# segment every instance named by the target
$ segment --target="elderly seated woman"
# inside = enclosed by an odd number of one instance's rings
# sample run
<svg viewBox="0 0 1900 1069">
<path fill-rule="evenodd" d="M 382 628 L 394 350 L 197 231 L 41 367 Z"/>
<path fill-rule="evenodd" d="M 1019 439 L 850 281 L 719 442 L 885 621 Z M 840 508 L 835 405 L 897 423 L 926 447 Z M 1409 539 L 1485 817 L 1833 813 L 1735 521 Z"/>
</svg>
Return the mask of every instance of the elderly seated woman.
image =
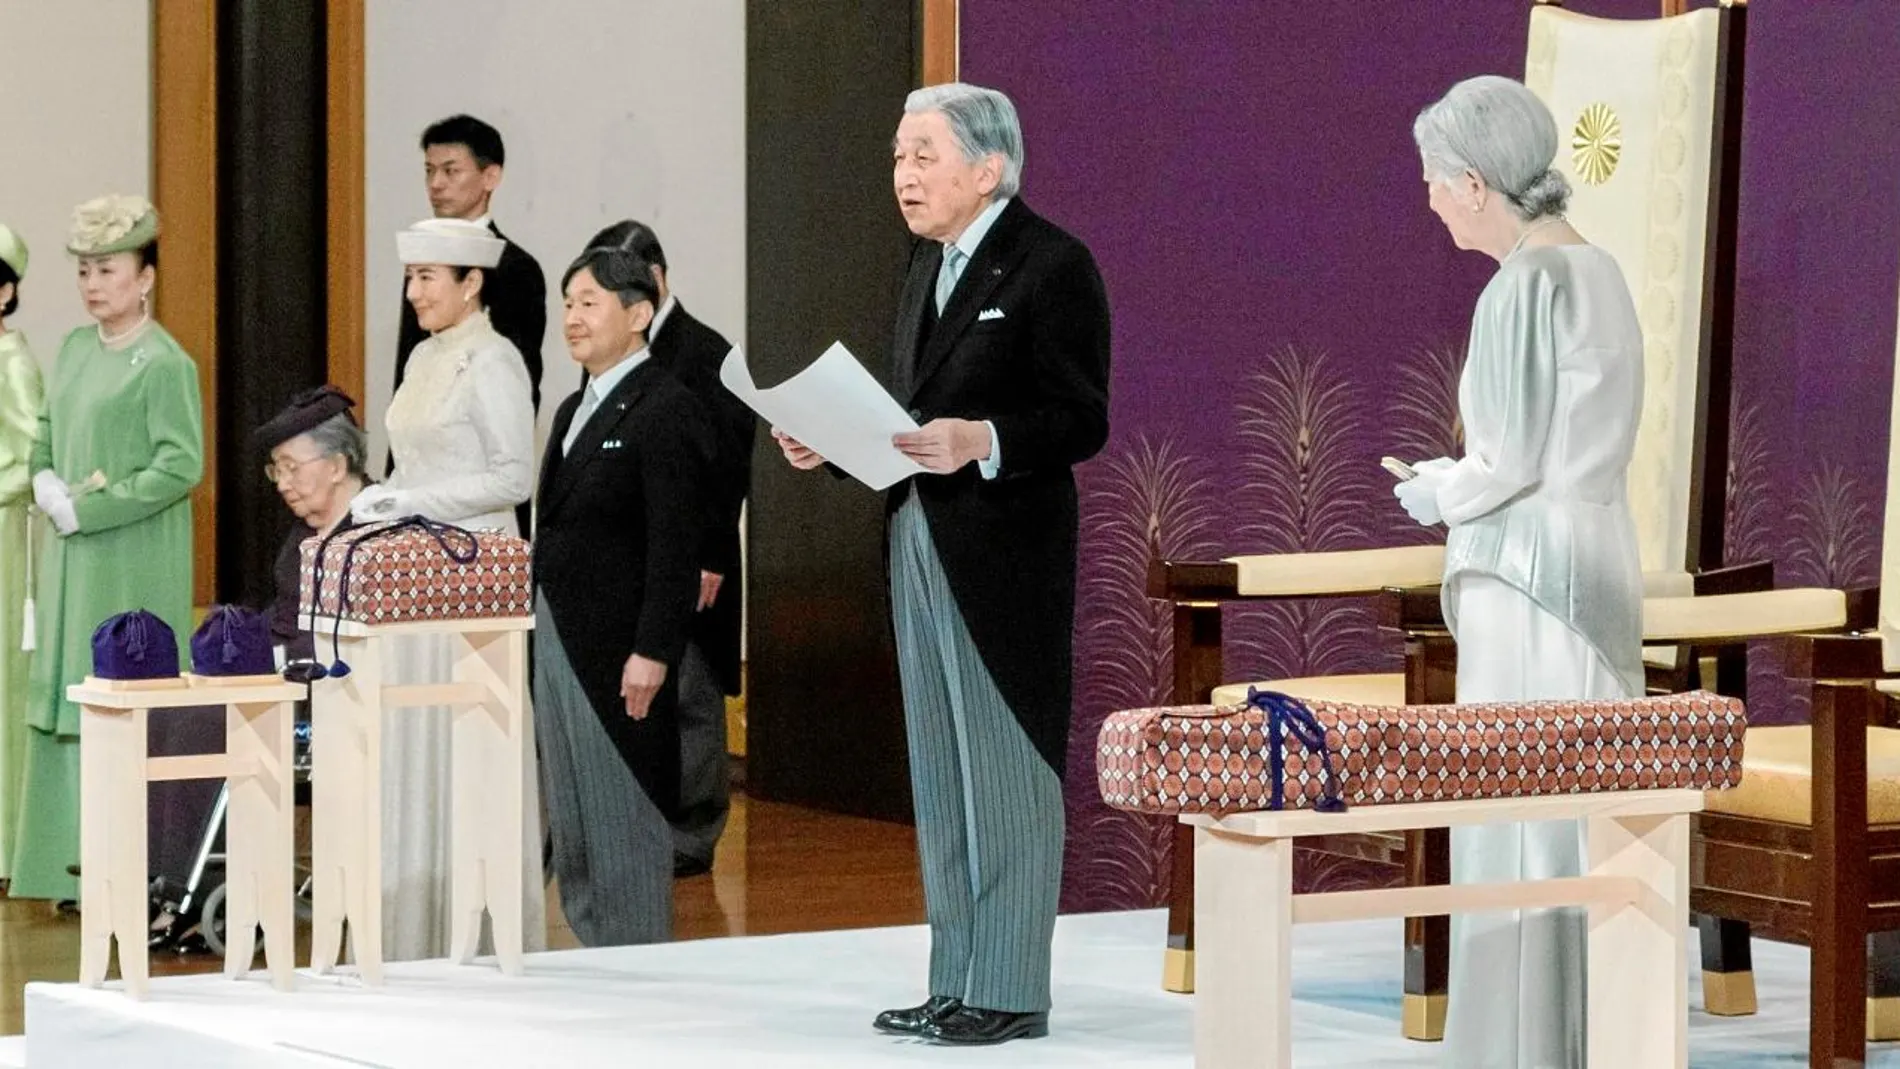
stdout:
<svg viewBox="0 0 1900 1069">
<path fill-rule="evenodd" d="M 351 526 L 351 503 L 371 481 L 365 471 L 367 448 L 365 434 L 350 413 L 355 402 L 335 386 L 325 385 L 295 396 L 287 407 L 253 434 L 254 447 L 268 455 L 264 471 L 296 518 L 274 565 L 274 596 L 267 609 L 281 665 L 300 666 L 312 663 L 313 645 L 310 633 L 300 627 L 297 617 L 301 579 L 300 554 L 303 541 Z"/>
<path fill-rule="evenodd" d="M 296 678 L 314 664 L 312 636 L 298 624 L 301 542 L 351 524 L 350 503 L 369 482 L 364 470 L 367 449 L 364 433 L 350 414 L 354 401 L 336 387 L 325 385 L 297 394 L 284 409 L 253 433 L 252 446 L 267 457 L 263 470 L 296 518 L 275 562 L 272 592 L 267 609 L 279 666 Z M 185 894 L 215 808 L 219 785 L 215 780 L 166 784 L 154 792 L 149 837 L 154 890 L 153 946 L 192 951 L 205 947 L 193 916 L 204 895 Z M 216 749 L 223 733 L 223 710 L 207 710 L 167 718 L 170 730 L 154 742 L 155 753 L 193 753 Z"/>
</svg>

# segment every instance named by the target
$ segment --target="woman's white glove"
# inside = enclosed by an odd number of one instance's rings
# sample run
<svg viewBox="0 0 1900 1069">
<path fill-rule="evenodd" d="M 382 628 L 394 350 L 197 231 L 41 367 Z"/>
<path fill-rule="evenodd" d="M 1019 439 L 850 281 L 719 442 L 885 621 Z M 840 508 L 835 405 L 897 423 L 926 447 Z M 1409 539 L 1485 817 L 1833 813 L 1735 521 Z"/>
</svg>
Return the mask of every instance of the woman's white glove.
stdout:
<svg viewBox="0 0 1900 1069">
<path fill-rule="evenodd" d="M 78 531 L 76 514 L 69 488 L 51 469 L 45 469 L 35 474 L 32 481 L 35 504 L 38 509 L 48 517 L 60 535 L 70 535 Z"/>
<path fill-rule="evenodd" d="M 34 474 L 31 482 L 35 505 L 43 512 L 49 512 L 49 505 L 61 499 L 70 497 L 70 491 L 66 483 L 58 477 L 52 469 L 48 468 Z"/>
<path fill-rule="evenodd" d="M 1429 526 L 1443 521 L 1436 494 L 1456 462 L 1440 457 L 1414 465 L 1415 478 L 1394 484 L 1394 495 L 1411 518 L 1419 524 Z"/>
<path fill-rule="evenodd" d="M 368 487 L 357 494 L 351 503 L 351 514 L 353 519 L 360 523 L 374 522 L 408 515 L 415 511 L 410 506 L 410 499 L 403 491 L 378 485 Z"/>
</svg>

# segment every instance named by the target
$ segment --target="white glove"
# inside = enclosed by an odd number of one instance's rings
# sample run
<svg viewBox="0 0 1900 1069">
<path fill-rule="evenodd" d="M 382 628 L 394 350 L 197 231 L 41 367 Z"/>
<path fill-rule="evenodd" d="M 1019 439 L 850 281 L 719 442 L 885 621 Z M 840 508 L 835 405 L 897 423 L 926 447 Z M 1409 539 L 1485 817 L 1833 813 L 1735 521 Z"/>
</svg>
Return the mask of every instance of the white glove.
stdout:
<svg viewBox="0 0 1900 1069">
<path fill-rule="evenodd" d="M 35 505 L 54 525 L 57 532 L 63 536 L 75 533 L 79 530 L 75 510 L 68 486 L 49 468 L 35 474 L 32 481 Z"/>
<path fill-rule="evenodd" d="M 43 511 L 53 523 L 58 534 L 65 536 L 73 534 L 80 530 L 73 501 L 70 497 L 62 496 L 41 506 Z"/>
<path fill-rule="evenodd" d="M 1429 526 L 1443 521 L 1436 493 L 1446 479 L 1455 462 L 1447 458 L 1437 458 L 1414 465 L 1416 475 L 1413 479 L 1395 483 L 1393 493 L 1411 518 L 1421 525 Z"/>
<path fill-rule="evenodd" d="M 66 483 L 57 476 L 51 468 L 38 471 L 32 478 L 32 487 L 35 505 L 44 513 L 50 514 L 51 510 L 49 506 L 60 499 L 70 498 L 70 491 Z"/>
<path fill-rule="evenodd" d="M 358 523 L 375 522 L 407 515 L 414 511 L 410 506 L 408 495 L 401 491 L 378 485 L 365 488 L 351 502 L 351 515 Z"/>
</svg>

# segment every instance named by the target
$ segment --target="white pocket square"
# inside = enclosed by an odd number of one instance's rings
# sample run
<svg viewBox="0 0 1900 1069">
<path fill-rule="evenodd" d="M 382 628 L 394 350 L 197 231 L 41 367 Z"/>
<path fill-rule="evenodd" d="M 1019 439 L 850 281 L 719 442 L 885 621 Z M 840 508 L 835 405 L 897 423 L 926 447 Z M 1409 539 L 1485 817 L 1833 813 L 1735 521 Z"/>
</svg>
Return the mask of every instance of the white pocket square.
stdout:
<svg viewBox="0 0 1900 1069">
<path fill-rule="evenodd" d="M 1005 314 L 1001 308 L 993 307 L 980 311 L 978 318 L 978 322 L 993 321 L 1005 319 Z"/>
<path fill-rule="evenodd" d="M 600 448 L 603 450 L 621 449 L 624 443 L 620 438 L 604 440 Z"/>
</svg>

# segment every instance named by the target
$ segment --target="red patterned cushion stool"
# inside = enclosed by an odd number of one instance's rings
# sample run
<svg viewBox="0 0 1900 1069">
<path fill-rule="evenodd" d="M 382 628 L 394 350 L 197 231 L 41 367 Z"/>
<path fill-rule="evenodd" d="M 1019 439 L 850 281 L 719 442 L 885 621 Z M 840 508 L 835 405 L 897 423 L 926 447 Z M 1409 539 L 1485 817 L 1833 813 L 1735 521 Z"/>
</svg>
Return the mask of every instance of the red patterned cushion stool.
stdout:
<svg viewBox="0 0 1900 1069">
<path fill-rule="evenodd" d="M 383 983 L 381 898 L 382 722 L 385 711 L 434 705 L 452 708 L 451 810 L 452 814 L 451 959 L 466 964 L 475 957 L 484 909 L 489 913 L 500 970 L 516 976 L 523 972 L 523 841 L 532 727 L 527 699 L 527 634 L 533 626 L 529 543 L 508 534 L 470 531 L 415 516 L 341 531 L 303 543 L 301 609 L 329 662 L 304 666 L 312 681 L 313 925 L 311 969 L 321 974 L 335 969 L 345 928 L 364 984 Z M 437 635 L 453 647 L 450 680 L 404 685 L 385 684 L 396 636 Z"/>
<path fill-rule="evenodd" d="M 1244 705 L 1134 709 L 1110 715 L 1098 735 L 1098 781 L 1104 801 L 1119 809 L 1176 816 L 1195 827 L 1195 908 L 1199 929 L 1194 1041 L 1197 1067 L 1291 1067 L 1291 937 L 1294 924 L 1577 905 L 1588 906 L 1588 1045 L 1593 1063 L 1640 1069 L 1678 1069 L 1687 1065 L 1688 873 L 1689 816 L 1703 808 L 1704 792 L 1738 784 L 1746 719 L 1742 702 L 1703 692 L 1621 700 L 1410 706 L 1311 703 L 1255 690 Z M 1296 895 L 1292 891 L 1293 843 L 1300 837 L 1567 819 L 1585 823 L 1586 874 L 1575 878 Z"/>
</svg>

